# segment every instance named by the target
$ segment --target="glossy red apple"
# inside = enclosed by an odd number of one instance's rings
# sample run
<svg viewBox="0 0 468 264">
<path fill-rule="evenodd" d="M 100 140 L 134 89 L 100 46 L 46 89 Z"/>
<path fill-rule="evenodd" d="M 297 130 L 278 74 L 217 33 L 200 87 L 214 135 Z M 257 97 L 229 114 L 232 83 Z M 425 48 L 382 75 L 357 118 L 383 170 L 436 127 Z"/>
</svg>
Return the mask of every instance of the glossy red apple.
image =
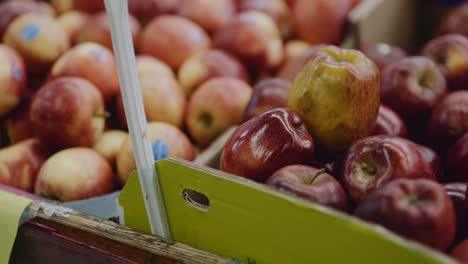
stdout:
<svg viewBox="0 0 468 264">
<path fill-rule="evenodd" d="M 26 85 L 27 80 L 27 76 L 24 61 L 20 54 L 13 49 L 6 45 L 0 43 L 0 68 L 2 69 L 0 72 L 0 117 L 6 115 L 17 107 L 20 103 L 21 97 Z"/>
<path fill-rule="evenodd" d="M 438 66 L 440 70 L 444 75 L 447 81 L 448 88 L 451 90 L 462 89 L 468 89 L 468 37 L 457 34 L 451 34 L 447 35 L 444 35 L 431 40 L 423 47 L 423 54 L 433 60 Z"/>
<path fill-rule="evenodd" d="M 325 0 L 296 0 L 292 8 L 292 20 L 295 30 L 301 39 L 305 40 L 312 44 L 319 44 L 324 43 L 336 45 L 340 44 L 344 37 L 347 21 L 348 14 L 352 8 L 353 0 L 337 0 L 333 1 Z"/>
<path fill-rule="evenodd" d="M 345 155 L 342 165 L 342 175 L 341 179 L 345 188 L 354 200 L 358 202 L 364 199 L 372 191 L 381 187 L 392 180 L 400 178 L 408 178 L 412 179 L 421 178 L 425 178 L 435 180 L 436 176 L 430 165 L 425 159 L 414 143 L 401 138 L 389 136 L 380 135 L 367 137 L 358 141 L 351 146 Z"/>
<path fill-rule="evenodd" d="M 266 184 L 276 189 L 305 199 L 309 201 L 337 209 L 343 211 L 347 211 L 347 198 L 345 193 L 339 182 L 337 181 L 329 174 L 325 170 L 303 165 L 289 165 L 278 170 L 267 180 Z"/>
<path fill-rule="evenodd" d="M 41 141 L 36 138 L 30 138 L 4 148 L 0 149 L 0 184 L 3 184 L 31 192 L 34 188 L 38 171 L 50 154 L 45 145 Z"/>
<path fill-rule="evenodd" d="M 446 159 L 447 175 L 448 180 L 457 181 L 461 181 L 468 182 L 468 131 L 450 148 Z"/>
<path fill-rule="evenodd" d="M 455 209 L 457 220 L 457 237 L 465 238 L 468 234 L 468 186 L 468 182 L 452 182 L 443 184 L 445 190 L 452 200 Z"/>
<path fill-rule="evenodd" d="M 260 182 L 264 182 L 277 170 L 288 165 L 298 164 L 311 165 L 314 157 L 314 142 L 299 114 L 295 111 L 284 108 L 275 108 L 251 119 L 239 126 L 230 137 L 226 143 L 221 154 L 220 163 L 220 169 L 226 172 L 254 180 Z"/>
<path fill-rule="evenodd" d="M 146 25 L 141 33 L 139 51 L 143 54 L 151 55 L 159 59 L 167 64 L 174 69 L 178 69 L 181 64 L 188 58 L 197 53 L 210 48 L 211 44 L 210 38 L 207 34 L 201 27 L 187 19 L 179 16 L 168 15 L 164 15 L 155 18 Z"/>
<path fill-rule="evenodd" d="M 260 81 L 254 86 L 252 95 L 244 113 L 244 122 L 258 115 L 274 108 L 281 107 L 286 107 L 289 91 L 292 85 L 292 82 L 283 79 L 275 78 L 271 78 Z"/>
<path fill-rule="evenodd" d="M 41 168 L 38 174 L 35 186 L 35 193 L 41 196 L 55 199 L 65 202 L 91 198 L 109 193 L 113 190 L 114 184 L 114 178 L 112 169 L 107 160 L 94 150 L 88 148 L 78 147 L 70 148 L 57 152 L 48 159 Z"/>
<path fill-rule="evenodd" d="M 33 125 L 32 128 L 37 136 L 50 148 L 61 148 L 79 146 L 92 146 L 102 133 L 104 128 L 104 122 L 105 118 L 103 100 L 99 90 L 91 83 L 84 79 L 73 77 L 62 77 L 47 83 L 39 89 L 32 102 L 30 112 L 30 117 Z"/>
<path fill-rule="evenodd" d="M 402 48 L 384 43 L 368 43 L 370 44 L 365 44 L 359 49 L 378 66 L 381 71 L 389 64 L 393 63 L 407 56 L 407 53 Z"/>
<path fill-rule="evenodd" d="M 279 65 L 283 58 L 283 48 L 281 36 L 277 26 L 271 17 L 259 11 L 248 11 L 240 13 L 236 16 L 221 30 L 214 35 L 213 43 L 215 48 L 221 49 L 233 54 L 241 59 L 247 66 L 250 72 L 255 75 L 273 69 Z"/>
<path fill-rule="evenodd" d="M 464 240 L 455 246 L 456 247 L 452 249 L 450 253 L 451 257 L 452 257 L 458 261 L 462 264 L 467 264 L 468 262 L 468 239 L 466 239 Z"/>
<path fill-rule="evenodd" d="M 405 138 L 408 136 L 407 128 L 404 122 L 398 114 L 390 108 L 382 104 L 379 107 L 379 109 L 377 117 L 376 124 L 372 133 L 372 135 L 382 135 L 395 136 Z"/>
<path fill-rule="evenodd" d="M 444 151 L 454 144 L 458 139 L 468 132 L 468 91 L 456 91 L 449 94 L 441 101 L 433 111 L 429 121 L 427 131 L 431 144 L 441 151 Z"/>
<path fill-rule="evenodd" d="M 181 1 L 179 6 L 177 8 L 177 14 L 187 18 L 196 23 L 206 30 L 210 34 L 222 29 L 234 16 L 236 11 L 236 5 L 235 0 L 218 0 L 214 1 L 210 0 L 191 0 L 187 1 Z"/>
<path fill-rule="evenodd" d="M 447 92 L 446 82 L 442 74 L 436 65 L 430 59 L 420 56 L 414 56 L 401 59 L 387 66 L 382 73 L 381 94 L 382 102 L 396 111 L 406 120 L 424 119 L 431 111 Z"/>
<path fill-rule="evenodd" d="M 432 149 L 423 145 L 419 144 L 413 142 L 413 143 L 416 147 L 426 162 L 428 162 L 432 169 L 436 177 L 436 178 L 439 182 L 444 179 L 444 175 L 443 166 L 442 162 L 438 154 Z"/>
<path fill-rule="evenodd" d="M 187 59 L 180 67 L 178 73 L 178 80 L 180 84 L 184 89 L 185 93 L 190 96 L 200 85 L 210 79 L 218 77 L 228 77 L 235 78 L 247 82 L 249 81 L 249 76 L 246 68 L 237 58 L 221 50 L 211 49 L 196 54 Z"/>
<path fill-rule="evenodd" d="M 232 126 L 239 125 L 242 121 L 242 117 L 252 93 L 252 89 L 248 83 L 237 79 L 225 77 L 211 79 L 202 84 L 194 93 L 189 100 L 185 118 L 185 125 L 192 139 L 201 147 L 206 147 L 211 143 L 227 129 Z"/>
<path fill-rule="evenodd" d="M 92 42 L 100 44 L 104 46 L 110 50 L 113 50 L 111 34 L 110 29 L 110 21 L 108 17 L 106 12 L 102 11 L 89 18 L 80 30 L 76 37 L 77 43 Z M 129 16 L 129 24 L 133 43 L 134 47 L 138 47 L 138 43 L 141 27 L 137 19 L 130 15 Z"/>
<path fill-rule="evenodd" d="M 456 228 L 455 214 L 452 202 L 442 186 L 434 181 L 423 179 L 399 179 L 391 182 L 379 189 L 373 192 L 364 200 L 359 204 L 355 212 L 355 215 L 367 221 L 379 224 L 405 237 L 427 245 L 435 249 L 442 250 L 446 250 L 454 240 Z"/>
</svg>

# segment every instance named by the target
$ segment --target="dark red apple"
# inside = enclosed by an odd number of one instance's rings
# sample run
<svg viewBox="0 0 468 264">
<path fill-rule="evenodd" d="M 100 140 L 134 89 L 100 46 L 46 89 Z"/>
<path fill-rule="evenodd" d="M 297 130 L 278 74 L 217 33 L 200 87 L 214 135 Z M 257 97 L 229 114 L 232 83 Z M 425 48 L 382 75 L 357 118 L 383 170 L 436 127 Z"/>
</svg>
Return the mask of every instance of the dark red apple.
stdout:
<svg viewBox="0 0 468 264">
<path fill-rule="evenodd" d="M 468 262 L 468 239 L 465 239 L 457 245 L 456 246 L 451 252 L 450 254 L 451 256 L 452 257 L 458 261 L 463 264 L 467 264 Z"/>
<path fill-rule="evenodd" d="M 282 108 L 275 108 L 249 120 L 238 127 L 230 137 L 226 143 L 221 154 L 220 163 L 220 167 L 223 171 L 254 180 L 259 182 L 263 182 L 277 170 L 288 165 L 298 164 L 311 165 L 313 161 L 314 147 L 313 140 L 299 114 L 293 110 Z"/>
<path fill-rule="evenodd" d="M 450 149 L 447 156 L 446 163 L 448 172 L 447 176 L 449 180 L 460 181 L 464 181 L 468 182 L 468 133 L 465 133 L 464 136 L 459 139 Z"/>
<path fill-rule="evenodd" d="M 396 136 L 406 138 L 408 135 L 406 126 L 404 122 L 398 114 L 390 108 L 382 104 L 379 107 L 379 109 L 377 117 L 376 124 L 372 133 L 372 135 L 381 135 Z"/>
<path fill-rule="evenodd" d="M 464 34 L 462 35 L 468 36 L 468 29 L 466 26 L 468 23 L 468 3 L 460 5 L 456 8 L 449 12 L 445 17 L 440 24 L 439 28 L 437 30 L 437 34 L 442 35 L 453 33 Z"/>
<path fill-rule="evenodd" d="M 253 93 L 248 104 L 245 112 L 244 113 L 244 122 L 258 115 L 274 108 L 281 107 L 286 107 L 289 91 L 291 87 L 292 82 L 283 79 L 275 78 L 266 79 L 259 82 L 254 86 Z"/>
<path fill-rule="evenodd" d="M 414 143 L 402 138 L 382 135 L 377 136 L 372 136 L 359 140 L 351 146 L 345 155 L 342 165 L 342 181 L 345 188 L 354 200 L 358 202 L 365 198 L 370 192 L 381 187 L 392 180 L 400 178 L 408 178 L 412 179 L 421 178 L 425 178 L 435 180 L 436 177 L 430 165 L 425 159 Z"/>
<path fill-rule="evenodd" d="M 468 37 L 457 34 L 451 34 L 442 36 L 436 38 L 427 43 L 423 49 L 423 54 L 433 60 L 438 66 L 441 71 L 444 75 L 447 81 L 447 85 L 450 90 L 463 89 L 468 89 Z"/>
<path fill-rule="evenodd" d="M 318 169 L 310 166 L 300 165 L 289 165 L 277 171 L 267 180 L 266 184 L 278 190 L 303 198 L 312 202 L 331 207 L 343 211 L 347 211 L 347 198 L 345 193 L 339 182 L 323 169 Z"/>
<path fill-rule="evenodd" d="M 449 196 L 451 197 L 455 209 L 457 220 L 457 233 L 458 237 L 465 238 L 468 234 L 468 182 L 452 182 L 450 183 L 443 184 L 444 188 Z"/>
<path fill-rule="evenodd" d="M 441 160 L 439 156 L 435 151 L 430 148 L 423 145 L 419 144 L 413 142 L 416 147 L 424 159 L 428 162 L 432 169 L 438 181 L 440 181 L 444 179 L 444 173 L 442 164 Z"/>
<path fill-rule="evenodd" d="M 441 101 L 433 111 L 429 121 L 428 127 L 427 129 L 429 138 L 431 143 L 437 150 L 444 151 L 454 144 L 458 139 L 468 132 L 468 91 L 457 91 L 449 94 Z"/>
<path fill-rule="evenodd" d="M 381 92 L 381 96 L 382 102 L 396 111 L 406 120 L 422 119 L 427 116 L 446 93 L 447 89 L 445 80 L 442 74 L 436 65 L 430 59 L 420 56 L 404 58 L 387 66 L 382 73 Z"/>
<path fill-rule="evenodd" d="M 381 71 L 388 65 L 401 59 L 406 57 L 407 54 L 402 48 L 384 43 L 371 43 L 363 45 L 360 49 L 363 53 L 375 63 Z"/>
<path fill-rule="evenodd" d="M 379 224 L 405 237 L 427 245 L 435 249 L 444 250 L 448 248 L 454 240 L 456 228 L 455 212 L 451 200 L 441 185 L 434 181 L 423 179 L 409 180 L 411 179 L 398 179 L 373 192 L 363 201 L 358 206 L 355 212 L 355 215 L 367 221 Z"/>
</svg>

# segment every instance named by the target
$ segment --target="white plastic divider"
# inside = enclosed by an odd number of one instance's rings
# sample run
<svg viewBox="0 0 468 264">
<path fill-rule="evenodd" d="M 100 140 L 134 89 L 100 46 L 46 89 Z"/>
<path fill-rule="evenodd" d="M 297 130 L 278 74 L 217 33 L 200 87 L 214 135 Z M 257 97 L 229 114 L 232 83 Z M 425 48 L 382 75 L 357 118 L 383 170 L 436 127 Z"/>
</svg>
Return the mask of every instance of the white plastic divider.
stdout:
<svg viewBox="0 0 468 264">
<path fill-rule="evenodd" d="M 138 173 L 144 198 L 146 210 L 150 224 L 152 233 L 166 239 L 172 239 L 164 205 L 163 198 L 161 194 L 159 180 L 154 164 L 154 159 L 150 142 L 146 134 L 147 128 L 147 123 L 144 111 L 142 98 L 136 66 L 133 44 L 129 26 L 128 4 L 128 0 L 105 0 L 106 11 L 109 17 L 111 29 L 112 43 L 118 71 L 120 86 L 126 118 L 128 126 Z"/>
</svg>

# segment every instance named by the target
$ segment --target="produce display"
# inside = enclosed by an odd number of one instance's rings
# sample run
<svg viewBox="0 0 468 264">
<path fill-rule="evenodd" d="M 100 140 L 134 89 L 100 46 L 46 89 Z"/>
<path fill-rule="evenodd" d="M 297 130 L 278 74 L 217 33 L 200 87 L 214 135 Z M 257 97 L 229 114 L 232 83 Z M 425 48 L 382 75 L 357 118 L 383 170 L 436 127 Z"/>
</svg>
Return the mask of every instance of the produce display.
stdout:
<svg viewBox="0 0 468 264">
<path fill-rule="evenodd" d="M 406 238 L 416 241 L 467 263 L 468 213 L 468 36 L 464 21 L 468 21 L 468 4 L 462 4 L 447 15 L 424 45 L 413 51 L 385 43 L 362 43 L 353 49 L 340 47 L 348 32 L 348 14 L 362 1 L 348 0 L 129 0 L 130 25 L 135 51 L 138 76 L 148 125 L 147 136 L 152 144 L 155 161 L 174 156 L 191 162 L 230 127 L 238 126 L 220 151 L 219 170 L 263 184 L 272 190 L 357 217 L 367 222 L 380 225 Z M 9 0 L 0 3 L 0 120 L 6 139 L 0 142 L 0 183 L 63 202 L 90 198 L 120 190 L 136 167 L 114 57 L 109 24 L 102 0 Z"/>
</svg>

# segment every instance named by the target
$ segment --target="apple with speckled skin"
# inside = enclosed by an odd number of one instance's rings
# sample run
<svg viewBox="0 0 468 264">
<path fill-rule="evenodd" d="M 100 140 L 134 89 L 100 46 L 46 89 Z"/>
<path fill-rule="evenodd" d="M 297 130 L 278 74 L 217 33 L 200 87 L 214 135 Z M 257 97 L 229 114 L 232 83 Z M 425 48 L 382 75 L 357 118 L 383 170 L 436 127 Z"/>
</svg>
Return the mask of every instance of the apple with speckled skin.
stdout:
<svg viewBox="0 0 468 264">
<path fill-rule="evenodd" d="M 275 108 L 251 119 L 245 122 L 238 127 L 228 139 L 222 151 L 220 159 L 220 170 L 259 182 L 264 182 L 276 171 L 286 166 L 295 164 L 312 165 L 314 160 L 314 141 L 308 131 L 300 115 L 296 112 L 292 110 L 284 108 Z"/>
<path fill-rule="evenodd" d="M 16 108 L 20 103 L 21 97 L 26 85 L 27 79 L 24 62 L 20 54 L 18 54 L 15 50 L 4 44 L 0 44 L 0 95 L 1 93 L 0 102 L 0 116 L 4 116 Z"/>
<path fill-rule="evenodd" d="M 252 93 L 252 89 L 248 83 L 234 78 L 221 77 L 211 79 L 200 86 L 194 93 L 189 100 L 185 120 L 185 124 L 190 135 L 197 144 L 202 147 L 206 147 L 227 129 L 232 126 L 239 125 L 242 121 L 242 117 Z"/>
<path fill-rule="evenodd" d="M 379 189 L 373 192 L 363 201 L 358 206 L 355 212 L 356 216 L 367 221 L 379 224 L 405 237 L 419 242 L 431 247 L 442 251 L 447 249 L 455 239 L 456 223 L 455 213 L 452 202 L 442 186 L 434 181 L 423 179 L 399 179 L 391 182 Z"/>
<path fill-rule="evenodd" d="M 95 43 L 88 42 L 79 44 L 66 52 L 55 62 L 49 74 L 49 79 L 53 79 L 61 77 L 81 77 L 91 82 L 98 88 L 106 102 L 110 100 L 119 93 L 119 83 L 115 61 L 114 57 L 111 51 L 102 45 Z"/>
<path fill-rule="evenodd" d="M 324 170 L 321 170 L 314 167 L 302 165 L 289 165 L 277 171 L 267 180 L 266 184 L 278 190 L 294 196 L 300 197 L 309 201 L 333 208 L 347 212 L 347 197 L 345 192 L 339 182 Z"/>
<path fill-rule="evenodd" d="M 104 128 L 105 119 L 103 99 L 97 88 L 91 83 L 85 79 L 74 77 L 62 77 L 49 82 L 43 85 L 36 94 L 31 104 L 30 115 L 33 130 L 40 139 L 51 148 L 56 149 L 79 146 L 92 146 L 101 135 Z"/>
<path fill-rule="evenodd" d="M 45 145 L 41 141 L 36 138 L 30 138 L 4 148 L 0 149 L 0 183 L 31 192 L 34 190 L 34 185 L 36 181 L 37 174 L 40 168 L 50 154 Z"/>
<path fill-rule="evenodd" d="M 36 75 L 44 74 L 49 68 L 70 46 L 68 34 L 65 31 L 55 19 L 49 16 L 32 13 L 28 13 L 15 18 L 8 27 L 3 37 L 4 43 L 14 48 L 17 52 L 21 54 L 24 60 L 29 73 Z"/>
<path fill-rule="evenodd" d="M 67 202 L 95 197 L 109 193 L 114 189 L 114 177 L 112 169 L 107 160 L 95 151 L 89 148 L 76 147 L 66 149 L 58 152 L 51 156 L 42 166 L 38 174 L 35 186 L 35 194 L 45 197 L 56 199 L 63 202 Z"/>
<path fill-rule="evenodd" d="M 172 69 L 178 69 L 183 62 L 196 53 L 209 49 L 211 45 L 211 41 L 207 33 L 198 25 L 183 17 L 171 15 L 163 15 L 157 17 L 152 20 L 144 27 L 140 37 L 139 50 L 141 53 L 153 56 L 169 65 Z"/>
<path fill-rule="evenodd" d="M 249 81 L 249 76 L 245 67 L 237 58 L 221 50 L 211 49 L 196 54 L 187 59 L 180 67 L 178 73 L 178 81 L 184 89 L 185 93 L 189 96 L 203 83 L 210 79 L 218 77 L 232 77 L 247 82 Z"/>
<path fill-rule="evenodd" d="M 153 143 L 158 140 L 167 147 L 168 152 L 166 157 L 172 157 L 184 159 L 188 161 L 192 161 L 196 155 L 194 148 L 185 134 L 181 130 L 174 126 L 163 122 L 149 122 L 147 128 L 147 138 Z M 125 139 L 116 157 L 118 176 L 119 181 L 123 186 L 126 182 L 131 172 L 136 169 L 136 165 L 134 157 L 130 134 Z"/>
</svg>

